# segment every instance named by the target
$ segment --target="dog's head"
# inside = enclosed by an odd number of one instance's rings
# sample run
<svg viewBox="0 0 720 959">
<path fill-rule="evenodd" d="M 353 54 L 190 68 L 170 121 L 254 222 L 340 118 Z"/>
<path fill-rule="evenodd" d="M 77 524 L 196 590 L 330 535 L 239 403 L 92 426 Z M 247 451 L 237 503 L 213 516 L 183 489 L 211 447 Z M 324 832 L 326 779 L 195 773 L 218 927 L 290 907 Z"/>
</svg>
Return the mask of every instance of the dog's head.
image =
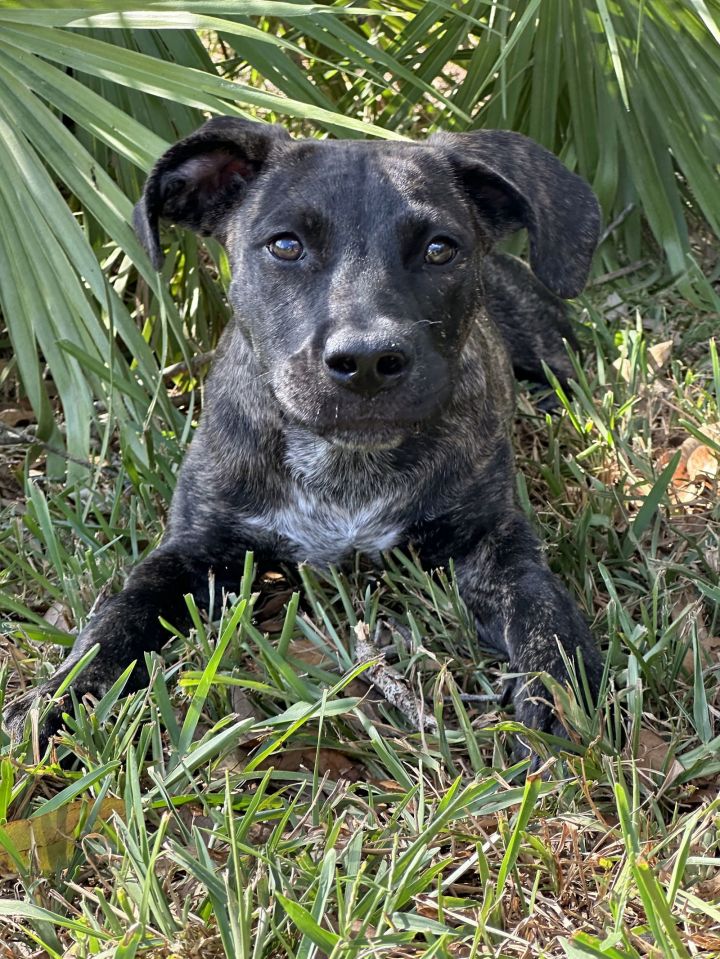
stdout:
<svg viewBox="0 0 720 959">
<path fill-rule="evenodd" d="M 435 135 L 423 143 L 292 140 L 282 128 L 233 118 L 216 118 L 171 148 L 155 165 L 135 212 L 135 226 L 156 268 L 162 264 L 157 225 L 163 219 L 218 238 L 227 248 L 233 271 L 230 297 L 235 316 L 286 418 L 340 443 L 367 447 L 393 445 L 418 424 L 437 416 L 452 395 L 464 344 L 479 307 L 482 259 L 502 237 L 523 227 L 529 230 L 531 267 L 542 282 L 561 298 L 579 294 L 585 282 L 600 228 L 598 206 L 590 188 L 547 151 L 520 134 L 498 131 Z"/>
</svg>

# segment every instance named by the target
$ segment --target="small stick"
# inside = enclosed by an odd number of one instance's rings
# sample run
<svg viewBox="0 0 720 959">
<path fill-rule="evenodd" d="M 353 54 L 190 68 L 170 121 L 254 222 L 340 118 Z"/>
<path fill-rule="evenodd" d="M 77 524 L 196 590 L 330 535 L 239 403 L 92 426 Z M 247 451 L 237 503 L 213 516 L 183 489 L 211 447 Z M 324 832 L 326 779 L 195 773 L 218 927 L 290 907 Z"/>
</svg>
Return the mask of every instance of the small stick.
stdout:
<svg viewBox="0 0 720 959">
<path fill-rule="evenodd" d="M 0 445 L 25 445 L 38 446 L 48 452 L 91 471 L 98 468 L 96 464 L 75 457 L 65 451 L 55 447 L 37 438 L 37 436 L 29 430 L 20 430 L 7 424 L 0 422 Z M 99 468 L 104 471 L 115 471 L 114 467 L 104 465 Z"/>
<path fill-rule="evenodd" d="M 376 665 L 370 666 L 362 675 L 379 689 L 388 703 L 396 707 L 412 724 L 418 730 L 422 728 L 432 732 L 437 731 L 437 724 L 433 716 L 426 715 L 423 703 L 419 702 L 403 677 L 394 669 L 386 664 L 384 652 L 379 648 L 376 640 L 370 641 L 368 625 L 362 622 L 355 625 L 356 642 L 355 657 L 357 662 L 364 662 L 370 660 L 377 660 Z M 376 632 L 376 638 L 381 627 L 379 623 Z"/>
<path fill-rule="evenodd" d="M 591 281 L 590 286 L 594 288 L 605 284 L 623 276 L 633 273 L 646 266 L 651 264 L 651 260 L 646 258 L 635 262 L 619 269 L 605 274 L 603 274 Z"/>
<path fill-rule="evenodd" d="M 631 202 L 627 205 L 609 225 L 605 228 L 600 237 L 598 243 L 598 247 L 618 228 L 635 208 L 635 204 Z"/>
<path fill-rule="evenodd" d="M 183 360 L 163 368 L 160 373 L 164 377 L 170 377 L 182 372 L 189 372 L 194 373 L 201 367 L 208 364 L 215 356 L 215 349 L 207 352 L 197 354 L 190 359 L 189 363 Z"/>
</svg>

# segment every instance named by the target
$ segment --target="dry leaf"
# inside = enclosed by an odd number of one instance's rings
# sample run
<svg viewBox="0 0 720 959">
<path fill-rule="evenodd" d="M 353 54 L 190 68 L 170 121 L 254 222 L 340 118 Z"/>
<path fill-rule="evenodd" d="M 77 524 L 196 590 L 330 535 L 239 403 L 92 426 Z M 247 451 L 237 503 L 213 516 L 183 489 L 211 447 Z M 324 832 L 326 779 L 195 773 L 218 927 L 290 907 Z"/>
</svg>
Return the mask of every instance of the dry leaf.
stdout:
<svg viewBox="0 0 720 959">
<path fill-rule="evenodd" d="M 650 346 L 647 351 L 652 366 L 655 371 L 659 370 L 667 364 L 671 356 L 673 344 L 673 340 L 669 340 Z"/>
<path fill-rule="evenodd" d="M 373 780 L 372 784 L 391 792 L 396 792 L 405 793 L 406 789 L 398 782 L 394 780 L 386 780 Z"/>
<path fill-rule="evenodd" d="M 613 361 L 613 366 L 617 371 L 620 378 L 626 382 L 630 382 L 632 374 L 632 370 L 630 362 L 626 357 L 621 356 Z"/>
<path fill-rule="evenodd" d="M 693 451 L 700 445 L 700 441 L 693 436 L 690 436 L 685 438 L 679 447 L 663 449 L 655 460 L 657 470 L 659 471 L 665 468 L 670 461 L 676 454 L 679 448 L 680 452 L 680 457 L 673 476 L 673 480 L 687 477 L 687 470 L 686 465 L 689 458 Z"/>
<path fill-rule="evenodd" d="M 364 766 L 353 758 L 340 750 L 330 748 L 300 747 L 284 749 L 284 751 L 272 753 L 256 768 L 263 771 L 271 768 L 286 772 L 314 772 L 317 763 L 318 776 L 326 776 L 332 781 L 344 780 L 355 783 L 368 777 Z M 260 741 L 256 738 L 249 739 L 225 757 L 217 768 L 231 772 L 242 772 L 246 767 L 253 747 Z"/>
<path fill-rule="evenodd" d="M 640 732 L 637 755 L 637 761 L 643 768 L 658 772 L 663 772 L 669 753 L 669 747 L 667 742 L 655 732 L 649 729 L 642 729 Z"/>
<path fill-rule="evenodd" d="M 668 362 L 672 353 L 673 341 L 669 340 L 648 347 L 647 352 L 650 367 L 655 372 L 661 370 Z M 617 371 L 620 378 L 626 382 L 630 382 L 632 375 L 632 366 L 629 358 L 625 355 L 621 355 L 613 361 L 613 366 Z"/>
<path fill-rule="evenodd" d="M 711 666 L 720 662 L 720 636 L 714 636 L 702 635 L 698 629 L 698 642 L 700 649 L 700 659 L 703 666 Z M 693 647 L 691 647 L 686 654 L 683 660 L 683 667 L 689 675 L 693 676 L 695 663 Z"/>
<path fill-rule="evenodd" d="M 230 700 L 232 711 L 236 714 L 238 719 L 252 719 L 255 721 L 261 721 L 264 715 L 251 700 L 245 690 L 237 686 L 232 686 L 230 690 Z"/>
<path fill-rule="evenodd" d="M 690 457 L 700 444 L 700 441 L 693 436 L 688 436 L 682 443 L 679 449 L 681 454 L 679 462 L 673 477 L 674 480 L 688 476 L 687 464 Z"/>
<path fill-rule="evenodd" d="M 301 662 L 309 666 L 322 666 L 330 664 L 330 657 L 325 654 L 323 650 L 310 640 L 305 638 L 294 640 L 289 644 L 288 651 L 288 656 Z"/>
<path fill-rule="evenodd" d="M 690 480 L 694 480 L 699 477 L 701 479 L 706 477 L 711 478 L 717 476 L 718 470 L 718 460 L 712 450 L 706 445 L 702 444 L 698 444 L 688 457 L 686 464 L 687 473 Z"/>
<path fill-rule="evenodd" d="M 53 602 L 44 615 L 43 618 L 49 625 L 55 627 L 63 632 L 70 633 L 72 629 L 66 617 L 66 610 L 64 604 L 60 602 Z"/>
<path fill-rule="evenodd" d="M 301 770 L 311 772 L 317 767 L 319 776 L 328 775 L 329 779 L 336 781 L 341 779 L 356 783 L 366 776 L 366 771 L 363 765 L 356 762 L 353 758 L 339 750 L 328 748 L 319 748 L 311 747 L 302 749 L 286 749 L 281 753 L 271 755 L 259 768 L 267 768 L 271 766 L 278 770 L 295 772 Z"/>
<path fill-rule="evenodd" d="M 671 757 L 670 748 L 667 742 L 655 732 L 649 729 L 642 729 L 640 733 L 637 755 L 638 768 L 642 771 L 664 774 L 661 790 L 672 784 L 684 770 L 681 764 L 675 759 Z"/>
<path fill-rule="evenodd" d="M 677 502 L 684 505 L 692 503 L 702 495 L 706 482 L 717 474 L 718 463 L 711 449 L 693 436 L 688 436 L 679 447 L 680 457 L 674 473 L 669 491 Z M 662 451 L 655 461 L 657 471 L 664 469 L 676 453 L 678 449 L 667 449 Z"/>
<path fill-rule="evenodd" d="M 54 873 L 68 863 L 74 851 L 77 839 L 76 832 L 80 823 L 86 819 L 92 805 L 86 798 L 69 803 L 57 810 L 27 819 L 16 820 L 0 826 L 0 833 L 14 848 L 25 867 L 30 868 L 31 863 L 36 863 L 44 875 Z M 95 823 L 95 828 L 108 821 L 113 813 L 124 815 L 125 803 L 118 798 L 106 798 L 101 804 Z M 3 845 L 0 849 L 0 871 L 15 874 L 17 870 L 15 862 Z"/>
</svg>

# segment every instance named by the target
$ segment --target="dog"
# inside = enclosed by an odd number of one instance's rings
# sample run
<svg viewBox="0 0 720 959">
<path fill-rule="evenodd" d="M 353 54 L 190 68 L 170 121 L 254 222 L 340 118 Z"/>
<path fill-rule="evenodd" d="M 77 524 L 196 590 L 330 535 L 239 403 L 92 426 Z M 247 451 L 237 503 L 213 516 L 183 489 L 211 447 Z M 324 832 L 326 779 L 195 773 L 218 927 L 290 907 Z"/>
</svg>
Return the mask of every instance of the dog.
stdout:
<svg viewBox="0 0 720 959">
<path fill-rule="evenodd" d="M 165 220 L 222 242 L 233 270 L 229 296 L 235 317 L 222 336 L 208 384 L 202 418 L 180 471 L 163 540 L 86 624 L 66 661 L 52 679 L 10 705 L 5 724 L 16 738 L 36 697 L 53 693 L 81 656 L 98 643 L 98 653 L 73 682 L 76 694 L 101 697 L 129 664 L 137 660 L 130 686 L 146 684 L 145 651 L 158 651 L 168 638 L 160 617 L 184 629 L 190 625 L 183 594 L 208 602 L 208 572 L 236 586 L 247 549 L 261 562 L 340 564 L 359 550 L 378 560 L 383 551 L 412 544 L 427 568 L 443 567 L 453 558 L 460 592 L 475 621 L 481 643 L 506 652 L 517 680 L 512 691 L 516 718 L 530 728 L 565 736 L 537 673 L 568 681 L 566 662 L 581 659 L 591 692 L 597 694 L 602 671 L 601 657 L 577 605 L 547 565 L 538 539 L 515 501 L 511 432 L 516 374 L 542 382 L 544 360 L 563 381 L 571 374 L 562 339 L 571 335 L 562 300 L 578 295 L 586 281 L 600 228 L 599 206 L 589 186 L 546 150 L 521 134 L 503 131 L 436 134 L 421 142 L 294 139 L 280 126 L 216 116 L 157 160 L 135 210 L 135 228 L 157 270 L 163 265 L 158 224 Z M 504 237 L 525 227 L 529 233 L 529 266 L 494 249 Z"/>
</svg>

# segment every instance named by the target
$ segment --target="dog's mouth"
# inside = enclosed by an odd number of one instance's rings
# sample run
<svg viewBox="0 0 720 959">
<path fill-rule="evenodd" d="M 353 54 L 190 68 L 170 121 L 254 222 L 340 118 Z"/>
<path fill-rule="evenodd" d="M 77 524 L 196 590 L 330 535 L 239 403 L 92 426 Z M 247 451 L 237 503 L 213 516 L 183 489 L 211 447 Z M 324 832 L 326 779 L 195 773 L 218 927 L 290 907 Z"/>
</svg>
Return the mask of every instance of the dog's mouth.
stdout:
<svg viewBox="0 0 720 959">
<path fill-rule="evenodd" d="M 379 396 L 369 400 L 350 402 L 338 402 L 335 398 L 318 396 L 305 402 L 298 402 L 295 397 L 276 395 L 285 416 L 292 423 L 335 445 L 350 449 L 379 450 L 397 447 L 411 436 L 421 432 L 441 415 L 451 392 L 448 384 L 417 398 L 409 396 L 403 399 L 397 396 Z"/>
</svg>

